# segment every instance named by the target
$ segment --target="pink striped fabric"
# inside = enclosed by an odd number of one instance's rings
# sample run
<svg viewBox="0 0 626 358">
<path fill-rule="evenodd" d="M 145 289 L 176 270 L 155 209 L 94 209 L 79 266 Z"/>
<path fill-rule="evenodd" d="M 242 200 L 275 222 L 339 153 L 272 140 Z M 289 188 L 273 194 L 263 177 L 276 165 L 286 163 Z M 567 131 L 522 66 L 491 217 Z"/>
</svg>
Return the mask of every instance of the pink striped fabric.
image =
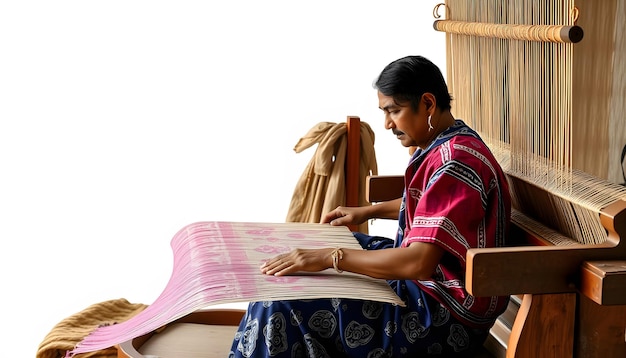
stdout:
<svg viewBox="0 0 626 358">
<path fill-rule="evenodd" d="M 336 247 L 362 249 L 347 228 L 320 224 L 300 223 L 199 222 L 183 227 L 171 241 L 174 258 L 173 272 L 166 287 L 156 300 L 143 311 L 129 320 L 115 325 L 98 327 L 72 350 L 67 352 L 66 357 L 107 348 L 140 336 L 200 309 L 205 309 L 215 304 L 256 301 L 326 298 L 356 298 L 405 305 L 385 281 L 347 272 L 340 274 L 331 269 L 317 273 L 278 277 L 265 275 L 260 272 L 260 266 L 267 259 L 295 248 L 311 248 Z"/>
</svg>

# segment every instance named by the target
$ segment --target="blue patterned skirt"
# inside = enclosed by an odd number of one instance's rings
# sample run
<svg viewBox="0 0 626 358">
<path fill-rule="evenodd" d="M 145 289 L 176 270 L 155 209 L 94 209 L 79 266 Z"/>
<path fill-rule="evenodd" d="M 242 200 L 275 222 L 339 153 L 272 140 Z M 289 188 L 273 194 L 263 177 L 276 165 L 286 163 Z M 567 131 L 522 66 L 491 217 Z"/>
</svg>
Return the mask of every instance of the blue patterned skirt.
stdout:
<svg viewBox="0 0 626 358">
<path fill-rule="evenodd" d="M 247 311 L 240 324 L 233 343 L 229 357 L 333 357 L 418 357 L 436 355 L 445 357 L 456 356 L 464 356 L 481 345 L 488 334 L 488 330 L 478 330 L 465 327 L 454 318 L 447 309 L 434 300 L 428 298 L 426 305 L 433 314 L 427 318 L 423 317 L 424 309 L 415 305 L 404 307 L 377 302 L 347 299 L 316 299 L 314 300 L 272 301 L 250 303 Z"/>
</svg>

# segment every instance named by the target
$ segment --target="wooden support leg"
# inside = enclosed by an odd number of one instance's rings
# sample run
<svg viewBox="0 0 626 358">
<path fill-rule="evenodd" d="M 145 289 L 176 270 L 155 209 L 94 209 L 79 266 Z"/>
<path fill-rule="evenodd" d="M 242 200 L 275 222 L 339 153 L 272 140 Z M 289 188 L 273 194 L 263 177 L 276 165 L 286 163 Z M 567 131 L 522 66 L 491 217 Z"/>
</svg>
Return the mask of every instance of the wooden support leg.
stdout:
<svg viewBox="0 0 626 358">
<path fill-rule="evenodd" d="M 566 293 L 562 294 L 528 294 L 524 296 L 512 328 L 508 344 L 506 358 L 515 358 L 573 357 L 574 343 L 574 334 L 576 310 L 576 293 Z"/>
<path fill-rule="evenodd" d="M 626 357 L 626 305 L 599 305 L 584 295 L 580 295 L 580 299 L 578 311 L 577 339 L 576 340 L 576 353 L 575 357 L 584 358 L 618 358 Z"/>
</svg>

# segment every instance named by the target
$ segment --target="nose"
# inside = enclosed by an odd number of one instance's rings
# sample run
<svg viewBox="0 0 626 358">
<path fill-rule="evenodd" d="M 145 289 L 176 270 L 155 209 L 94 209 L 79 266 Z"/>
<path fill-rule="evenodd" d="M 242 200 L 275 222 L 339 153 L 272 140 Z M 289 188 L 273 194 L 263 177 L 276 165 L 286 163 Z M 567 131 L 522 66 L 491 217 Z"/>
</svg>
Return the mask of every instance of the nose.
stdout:
<svg viewBox="0 0 626 358">
<path fill-rule="evenodd" d="M 391 120 L 389 114 L 386 114 L 385 116 L 385 120 L 384 125 L 386 130 L 392 129 L 395 127 L 395 123 Z"/>
</svg>

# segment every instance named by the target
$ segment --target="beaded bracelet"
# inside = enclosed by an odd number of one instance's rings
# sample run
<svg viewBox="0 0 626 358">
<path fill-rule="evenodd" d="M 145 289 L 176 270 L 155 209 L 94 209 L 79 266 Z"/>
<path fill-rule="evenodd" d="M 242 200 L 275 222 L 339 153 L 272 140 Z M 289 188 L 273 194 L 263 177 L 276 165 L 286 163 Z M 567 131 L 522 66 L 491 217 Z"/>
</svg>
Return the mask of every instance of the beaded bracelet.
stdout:
<svg viewBox="0 0 626 358">
<path fill-rule="evenodd" d="M 343 259 L 343 252 L 341 248 L 335 248 L 331 253 L 332 260 L 334 269 L 335 269 L 337 273 L 341 273 L 344 271 L 340 269 L 338 267 L 338 261 L 342 259 Z"/>
</svg>

